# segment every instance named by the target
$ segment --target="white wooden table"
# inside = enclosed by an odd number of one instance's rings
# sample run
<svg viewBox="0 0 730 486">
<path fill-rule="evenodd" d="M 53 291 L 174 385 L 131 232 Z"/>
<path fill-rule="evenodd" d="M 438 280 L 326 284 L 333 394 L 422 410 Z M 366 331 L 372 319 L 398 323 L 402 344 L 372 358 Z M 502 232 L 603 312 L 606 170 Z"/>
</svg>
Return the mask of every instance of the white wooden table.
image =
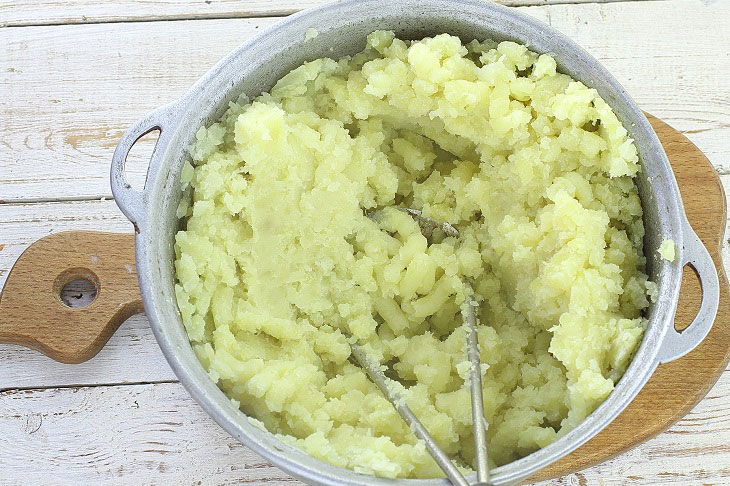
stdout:
<svg viewBox="0 0 730 486">
<path fill-rule="evenodd" d="M 283 16 L 322 1 L 212 0 L 0 0 L 0 286 L 18 255 L 35 239 L 60 230 L 79 229 L 131 232 L 132 228 L 111 199 L 107 173 L 112 151 L 123 130 L 148 111 L 181 95 L 195 80 L 238 44 Z M 196 405 L 180 385 L 161 354 L 144 316 L 129 318 L 97 357 L 81 365 L 61 365 L 31 350 L 0 344 L 0 484 L 281 484 L 298 482 L 230 438 Z M 730 0 L 609 1 L 598 0 L 502 0 L 566 33 L 604 63 L 644 108 L 682 131 L 708 155 L 727 186 L 730 182 Z M 730 369 L 694 410 L 664 434 L 613 460 L 551 483 L 562 485 L 649 485 L 730 484 Z M 134 183 L 141 185 L 151 142 L 136 146 L 131 169 Z"/>
</svg>

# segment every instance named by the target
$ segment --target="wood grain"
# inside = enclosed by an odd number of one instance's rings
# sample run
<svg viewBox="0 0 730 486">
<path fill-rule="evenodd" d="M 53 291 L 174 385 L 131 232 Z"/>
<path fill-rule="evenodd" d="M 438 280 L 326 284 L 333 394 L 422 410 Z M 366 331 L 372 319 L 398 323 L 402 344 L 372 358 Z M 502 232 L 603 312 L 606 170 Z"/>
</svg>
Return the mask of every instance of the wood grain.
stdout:
<svg viewBox="0 0 730 486">
<path fill-rule="evenodd" d="M 105 303 L 110 294 L 103 295 L 103 289 L 114 288 L 112 295 L 119 298 L 122 305 L 139 305 L 136 276 L 132 280 L 134 260 L 132 236 L 89 232 L 64 232 L 39 240 L 23 253 L 10 274 L 0 301 L 0 341 L 13 342 L 37 348 L 55 359 L 70 361 L 89 356 L 91 343 L 99 348 L 118 323 L 107 309 L 107 316 L 93 307 L 97 302 Z M 604 461 L 633 447 L 661 432 L 682 417 L 703 398 L 727 366 L 730 355 L 730 292 L 719 252 L 724 240 L 724 231 L 727 220 L 725 195 L 720 180 L 708 160 L 687 138 L 656 118 L 649 117 L 667 151 L 681 189 L 687 217 L 713 256 L 720 277 L 722 298 L 716 321 L 709 335 L 697 349 L 681 359 L 660 367 L 639 395 L 625 411 L 596 437 L 568 456 L 535 475 L 535 479 L 547 479 L 564 475 Z M 47 306 L 29 315 L 42 317 L 36 320 L 24 320 L 28 308 L 34 305 L 29 298 L 33 280 L 38 282 L 41 290 L 51 287 L 58 273 L 53 266 L 68 268 L 89 267 L 98 277 L 101 289 L 96 302 L 84 309 L 71 310 L 60 306 L 57 295 L 52 295 Z M 678 317 L 690 323 L 696 308 L 684 303 L 699 300 L 702 291 L 698 281 L 687 278 L 683 283 L 681 300 L 678 306 Z M 78 321 L 70 334 L 66 325 L 72 311 Z M 47 345 L 49 338 L 62 339 L 53 349 Z M 86 337 L 82 341 L 83 357 L 78 350 L 79 336 Z M 111 269 L 101 267 L 106 262 L 113 262 Z M 77 329 L 83 330 L 80 335 L 74 334 Z M 119 309 L 120 305 L 116 302 L 112 308 Z M 63 252 L 68 247 L 76 250 Z M 133 299 L 136 304 L 125 304 Z"/>
<path fill-rule="evenodd" d="M 39 351 L 57 361 L 65 363 L 80 363 L 95 356 L 123 321 L 135 314 L 143 311 L 134 258 L 134 239 L 132 235 L 97 232 L 69 231 L 47 236 L 33 243 L 22 253 L 10 272 L 0 295 L 0 342 L 25 346 Z M 97 290 L 96 298 L 84 308 L 76 308 L 66 305 L 61 299 L 62 290 L 67 284 L 78 279 L 90 282 Z"/>
<path fill-rule="evenodd" d="M 8 121 L 0 125 L 0 200 L 15 202 L 110 196 L 108 171 L 111 155 L 122 131 L 149 111 L 181 95 L 218 60 L 256 32 L 279 19 L 272 18 L 126 23 L 0 29 L 0 119 Z M 730 2 L 703 3 L 675 0 L 664 2 L 630 2 L 519 8 L 526 13 L 565 32 L 602 61 L 644 109 L 660 117 L 690 137 L 724 174 L 730 169 L 730 65 L 727 47 L 730 43 L 730 29 L 706 29 L 721 19 L 730 19 Z M 146 166 L 143 162 L 130 167 L 133 186 L 142 182 Z M 644 36 L 646 22 L 652 22 L 652 36 Z M 93 45 L 93 50 L 78 47 Z"/>
<path fill-rule="evenodd" d="M 1 0 L 0 5 L 0 27 L 88 23 L 221 18 L 236 18 L 262 16 L 284 16 L 311 7 L 325 4 L 332 0 L 291 0 L 287 2 L 272 2 L 268 0 L 209 0 L 205 1 L 167 0 L 115 0 L 102 2 L 91 0 L 26 0 L 19 2 L 12 0 Z M 575 3 L 602 3 L 638 0 L 493 0 L 497 3 L 509 6 L 521 6 Z"/>
</svg>

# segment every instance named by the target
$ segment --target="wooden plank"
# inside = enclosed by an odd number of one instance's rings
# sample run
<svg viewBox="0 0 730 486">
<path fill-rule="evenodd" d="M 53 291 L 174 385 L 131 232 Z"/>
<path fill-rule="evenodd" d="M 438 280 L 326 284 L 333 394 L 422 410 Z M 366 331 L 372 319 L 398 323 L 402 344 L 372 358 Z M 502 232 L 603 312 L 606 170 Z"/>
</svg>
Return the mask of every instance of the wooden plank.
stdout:
<svg viewBox="0 0 730 486">
<path fill-rule="evenodd" d="M 101 2 L 90 0 L 26 0 L 19 2 L 12 0 L 1 0 L 0 5 L 0 27 L 113 22 L 224 18 L 237 18 L 288 15 L 304 9 L 327 3 L 331 0 L 291 0 L 287 2 L 272 2 L 268 0 L 207 0 L 203 1 L 167 0 L 117 0 Z M 504 5 L 514 6 L 545 5 L 567 3 L 604 3 L 622 1 L 648 1 L 646 0 L 494 0 Z"/>
<path fill-rule="evenodd" d="M 299 483 L 234 440 L 214 423 L 193 401 L 181 385 L 169 384 L 14 391 L 0 392 L 0 453 L 3 485 L 52 484 L 213 484 L 220 485 L 247 484 L 272 486 Z"/>
<path fill-rule="evenodd" d="M 259 30 L 277 19 L 266 18 L 14 28 L 0 29 L 0 119 L 8 121 L 0 126 L 0 200 L 15 201 L 109 196 L 108 167 L 115 144 L 124 129 L 150 110 L 181 95 L 191 84 L 221 57 Z M 730 1 L 701 4 L 679 0 L 663 2 L 631 2 L 520 8 L 520 10 L 552 24 L 592 52 L 613 72 L 644 109 L 658 116 L 689 136 L 724 174 L 730 171 L 730 93 L 727 89 L 730 60 L 725 46 L 730 45 L 730 30 L 706 28 L 720 18 L 730 18 Z M 139 185 L 144 176 L 144 163 L 131 167 L 132 182 Z M 652 23 L 652 36 L 645 35 L 646 22 Z M 91 43 L 95 49 L 77 48 Z"/>
<path fill-rule="evenodd" d="M 198 21 L 116 24 L 8 29 L 0 29 L 0 45 L 6 45 L 8 54 L 0 58 L 0 119 L 7 120 L 0 128 L 0 201 L 112 196 L 109 185 L 109 165 L 116 143 L 126 127 L 157 106 L 176 99 L 221 57 L 260 29 L 273 23 L 275 18 L 225 21 Z M 129 177 L 133 185 L 142 187 L 147 166 L 141 160 L 129 166 Z M 149 154 L 154 142 L 154 138 L 134 149 Z M 79 45 L 97 42 L 104 39 L 97 49 L 78 49 Z"/>
<path fill-rule="evenodd" d="M 193 401 L 179 383 L 166 384 L 9 391 L 0 393 L 0 455 L 2 459 L 4 483 L 13 485 L 38 484 L 40 471 L 45 484 L 217 484 L 265 484 L 269 485 L 300 484 L 259 457 L 227 435 Z M 555 481 L 539 483 L 539 486 L 558 485 L 649 485 L 726 484 L 730 481 L 730 447 L 727 442 L 730 431 L 730 373 L 725 373 L 706 400 L 666 433 L 611 461 Z"/>
</svg>

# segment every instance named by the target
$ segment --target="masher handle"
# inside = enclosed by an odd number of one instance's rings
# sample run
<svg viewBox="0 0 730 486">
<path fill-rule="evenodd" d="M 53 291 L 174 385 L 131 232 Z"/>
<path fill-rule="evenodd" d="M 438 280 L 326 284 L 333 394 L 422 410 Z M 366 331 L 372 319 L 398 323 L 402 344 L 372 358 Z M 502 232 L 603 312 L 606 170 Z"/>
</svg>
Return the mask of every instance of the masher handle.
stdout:
<svg viewBox="0 0 730 486">
<path fill-rule="evenodd" d="M 352 344 L 351 348 L 353 356 L 360 366 L 364 369 L 371 381 L 376 384 L 383 394 L 393 405 L 396 410 L 416 436 L 425 442 L 426 447 L 433 458 L 454 486 L 471 486 L 448 456 L 440 447 L 408 406 L 404 398 L 395 390 L 388 386 L 389 380 L 377 364 L 370 360 L 363 349 L 356 344 Z"/>
<path fill-rule="evenodd" d="M 467 352 L 470 363 L 470 371 L 469 375 L 471 398 L 473 429 L 477 470 L 477 479 L 479 483 L 489 484 L 490 476 L 488 460 L 488 454 L 484 412 L 481 372 L 480 350 L 478 340 L 476 318 L 476 303 L 471 296 L 462 304 L 462 312 L 466 328 Z"/>
</svg>

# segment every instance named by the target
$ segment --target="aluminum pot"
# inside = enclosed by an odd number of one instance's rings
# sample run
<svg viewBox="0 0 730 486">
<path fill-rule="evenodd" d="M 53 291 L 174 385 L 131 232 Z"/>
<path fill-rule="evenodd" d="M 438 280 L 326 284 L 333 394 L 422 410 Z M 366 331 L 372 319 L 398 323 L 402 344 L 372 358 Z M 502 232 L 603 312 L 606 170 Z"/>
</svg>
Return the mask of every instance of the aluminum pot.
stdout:
<svg viewBox="0 0 730 486">
<path fill-rule="evenodd" d="M 142 298 L 150 324 L 166 358 L 184 386 L 209 415 L 231 435 L 285 471 L 306 482 L 319 485 L 402 485 L 419 486 L 448 484 L 445 479 L 419 480 L 391 480 L 360 474 L 318 461 L 299 450 L 277 440 L 273 435 L 252 425 L 212 382 L 194 354 L 183 327 L 174 294 L 174 235 L 180 224 L 174 212 L 181 198 L 179 179 L 186 152 L 199 127 L 214 122 L 225 110 L 228 103 L 243 93 L 252 98 L 270 89 L 281 76 L 307 60 L 352 54 L 364 48 L 366 35 L 377 29 L 393 30 L 401 38 L 417 39 L 445 32 L 460 36 L 463 40 L 482 39 L 509 40 L 525 44 L 538 53 L 551 53 L 557 61 L 559 70 L 595 89 L 608 102 L 636 142 L 642 167 L 637 181 L 645 217 L 647 266 L 651 279 L 658 283 L 658 300 L 648 309 L 648 327 L 633 361 L 609 397 L 577 428 L 543 449 L 493 471 L 493 482 L 498 485 L 514 484 L 564 456 L 597 434 L 631 402 L 659 364 L 672 361 L 692 350 L 707 335 L 716 314 L 719 297 L 718 277 L 711 258 L 687 221 L 674 175 L 659 140 L 640 110 L 616 80 L 589 54 L 557 31 L 514 10 L 479 0 L 347 0 L 292 15 L 241 45 L 200 79 L 182 98 L 149 114 L 125 132 L 114 153 L 111 170 L 112 192 L 121 210 L 134 224 L 136 232 L 136 261 Z M 703 289 L 702 305 L 692 324 L 682 334 L 674 330 L 674 318 L 684 265 L 695 267 Z M 124 170 L 126 155 L 140 136 L 157 129 L 161 133 L 152 155 L 144 190 L 138 193 L 127 181 Z M 662 261 L 655 251 L 665 237 L 675 241 L 678 255 L 674 262 Z M 305 33 L 313 27 L 320 35 L 305 42 Z"/>
</svg>

